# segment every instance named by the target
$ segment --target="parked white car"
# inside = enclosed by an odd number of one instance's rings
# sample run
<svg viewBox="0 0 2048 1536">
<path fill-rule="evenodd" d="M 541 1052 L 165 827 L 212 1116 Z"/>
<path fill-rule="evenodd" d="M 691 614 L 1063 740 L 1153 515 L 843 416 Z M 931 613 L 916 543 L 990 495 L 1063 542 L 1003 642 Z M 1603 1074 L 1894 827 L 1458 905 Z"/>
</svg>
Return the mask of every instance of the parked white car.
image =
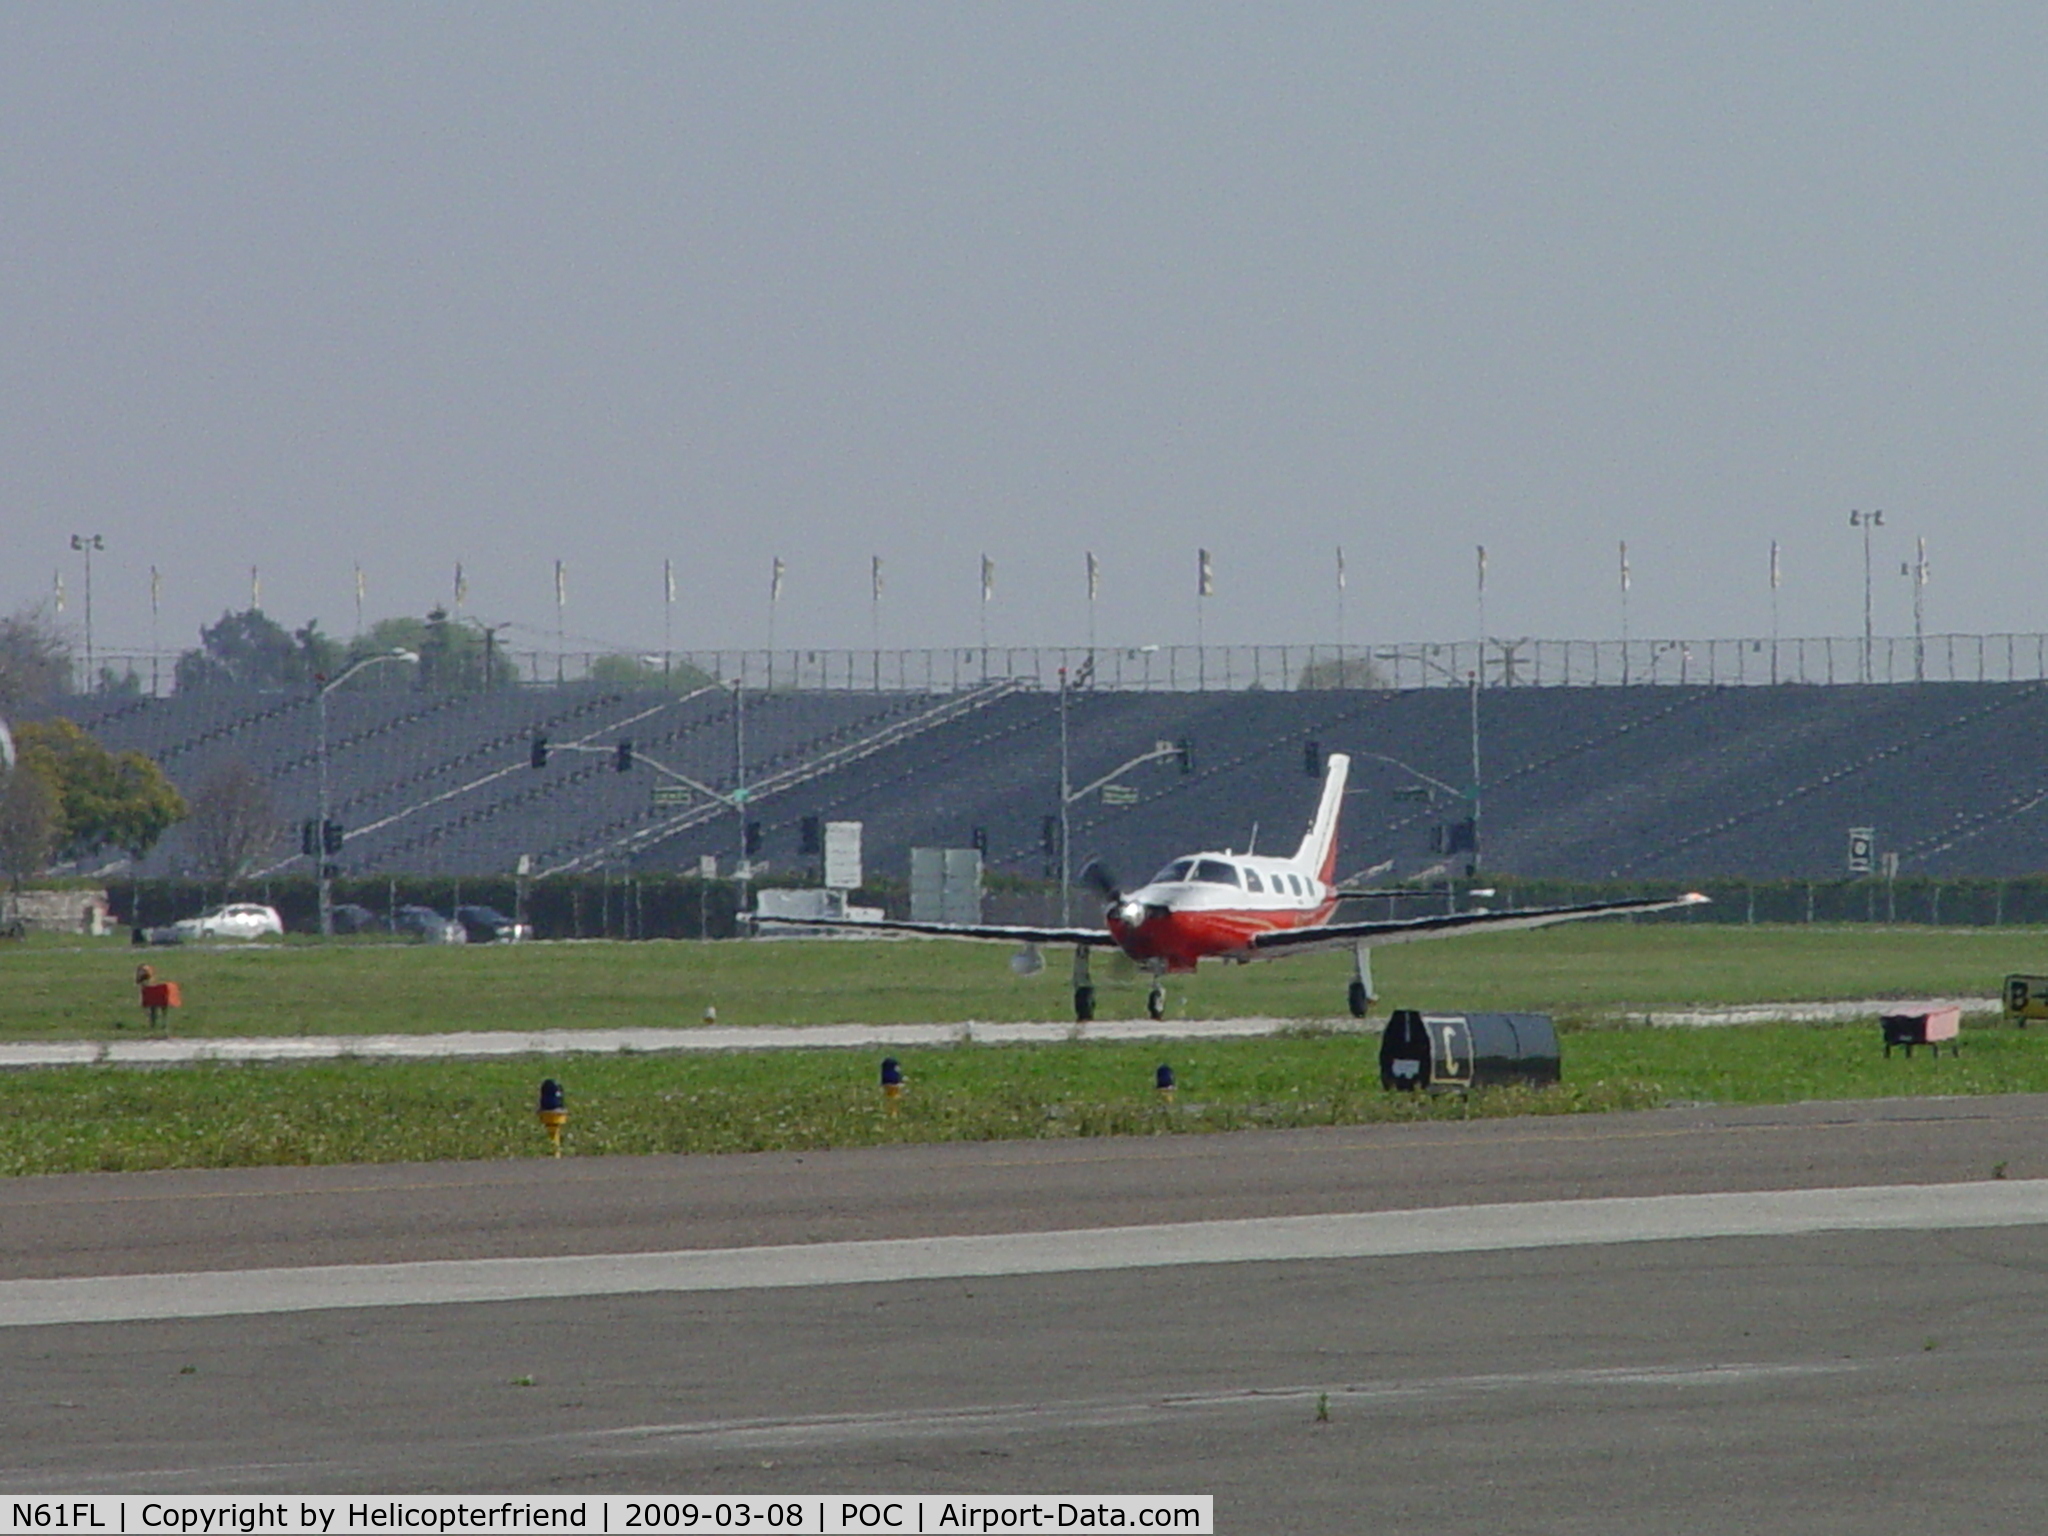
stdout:
<svg viewBox="0 0 2048 1536">
<path fill-rule="evenodd" d="M 250 940 L 267 936 L 281 936 L 284 931 L 279 914 L 271 906 L 249 903 L 233 903 L 196 917 L 182 920 L 170 926 L 176 942 L 215 938 Z"/>
</svg>

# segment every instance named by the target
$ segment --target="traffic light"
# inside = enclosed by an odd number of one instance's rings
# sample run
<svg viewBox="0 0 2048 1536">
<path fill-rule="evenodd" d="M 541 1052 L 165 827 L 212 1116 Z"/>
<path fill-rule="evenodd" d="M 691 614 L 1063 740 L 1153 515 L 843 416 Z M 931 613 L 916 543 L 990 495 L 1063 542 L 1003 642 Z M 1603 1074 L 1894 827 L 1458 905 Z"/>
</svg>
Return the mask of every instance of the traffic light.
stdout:
<svg viewBox="0 0 2048 1536">
<path fill-rule="evenodd" d="M 542 769 L 547 763 L 549 748 L 549 737 L 544 734 L 536 734 L 532 739 L 531 745 L 530 766 L 535 769 Z"/>
<path fill-rule="evenodd" d="M 1048 815 L 1042 818 L 1041 829 L 1041 844 L 1043 853 L 1049 857 L 1056 855 L 1058 851 L 1060 819 L 1056 816 Z"/>
<path fill-rule="evenodd" d="M 756 857 L 762 850 L 764 839 L 762 823 L 756 819 L 745 822 L 744 837 L 744 850 L 748 858 Z"/>
<path fill-rule="evenodd" d="M 1310 740 L 1304 743 L 1303 754 L 1303 771 L 1307 777 L 1320 777 L 1322 772 L 1322 749 L 1319 741 Z"/>
<path fill-rule="evenodd" d="M 320 851 L 320 824 L 317 819 L 309 818 L 301 822 L 301 851 L 303 855 L 310 857 L 317 855 Z"/>
<path fill-rule="evenodd" d="M 1184 775 L 1192 775 L 1195 770 L 1194 743 L 1191 738 L 1183 737 L 1177 743 L 1176 754 L 1180 773 Z"/>
<path fill-rule="evenodd" d="M 822 853 L 822 818 L 816 814 L 803 816 L 800 822 L 800 836 L 799 855 L 817 855 Z"/>
<path fill-rule="evenodd" d="M 978 826 L 973 829 L 971 841 L 976 851 L 986 859 L 989 843 L 988 829 L 984 826 Z"/>
<path fill-rule="evenodd" d="M 344 837 L 344 828 L 342 823 L 334 820 L 328 820 L 321 825 L 321 847 L 323 852 L 329 855 L 334 855 L 342 852 Z"/>
<path fill-rule="evenodd" d="M 615 770 L 623 774 L 633 767 L 633 742 L 629 739 L 621 739 L 617 744 L 615 754 Z"/>
</svg>

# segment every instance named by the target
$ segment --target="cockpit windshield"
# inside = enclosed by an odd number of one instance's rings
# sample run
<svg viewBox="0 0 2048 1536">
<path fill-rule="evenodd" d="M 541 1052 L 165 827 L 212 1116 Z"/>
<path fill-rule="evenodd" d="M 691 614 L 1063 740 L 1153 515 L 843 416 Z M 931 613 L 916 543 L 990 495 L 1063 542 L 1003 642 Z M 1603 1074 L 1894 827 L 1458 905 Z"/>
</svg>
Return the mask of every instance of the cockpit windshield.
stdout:
<svg viewBox="0 0 2048 1536">
<path fill-rule="evenodd" d="M 1197 863 L 1192 875 L 1194 881 L 1200 883 L 1210 883 L 1235 887 L 1240 886 L 1240 878 L 1236 866 L 1216 859 L 1202 859 Z"/>
<path fill-rule="evenodd" d="M 1149 883 L 1156 885 L 1181 883 L 1187 880 L 1194 861 L 1190 859 L 1180 859 L 1170 863 L 1155 874 Z"/>
</svg>

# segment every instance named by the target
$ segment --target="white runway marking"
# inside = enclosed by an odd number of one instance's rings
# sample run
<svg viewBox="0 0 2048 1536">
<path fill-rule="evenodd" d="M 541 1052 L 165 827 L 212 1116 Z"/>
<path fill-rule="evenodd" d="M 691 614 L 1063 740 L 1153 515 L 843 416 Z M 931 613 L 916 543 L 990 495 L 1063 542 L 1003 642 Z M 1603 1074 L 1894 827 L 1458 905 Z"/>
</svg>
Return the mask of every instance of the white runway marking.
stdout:
<svg viewBox="0 0 2048 1536">
<path fill-rule="evenodd" d="M 0 1327 L 113 1322 L 357 1308 L 794 1287 L 1098 1271 L 1199 1264 L 1374 1258 L 1627 1242 L 1794 1235 L 1838 1231 L 1907 1231 L 2048 1224 L 2048 1179 L 1954 1184 L 1534 1202 L 1370 1213 L 1262 1218 L 1103 1229 L 541 1258 L 503 1258 L 0 1282 Z"/>
<path fill-rule="evenodd" d="M 1248 1018 L 1154 1022 L 1148 1019 L 1101 1020 L 1083 1025 L 1063 1022 L 988 1022 L 774 1026 L 476 1031 L 423 1034 L 275 1036 L 61 1040 L 0 1043 L 0 1069 L 86 1065 L 164 1066 L 208 1062 L 235 1063 L 373 1059 L 485 1058 L 532 1055 L 713 1052 L 806 1049 L 938 1048 L 952 1045 L 1259 1037 L 1304 1027 L 1301 1019 Z M 1346 1021 L 1325 1028 L 1377 1035 L 1377 1030 Z"/>
<path fill-rule="evenodd" d="M 1720 1363 L 1701 1366 L 1596 1367 L 1475 1375 L 1395 1382 L 1283 1386 L 1129 1399 L 1026 1403 L 810 1416 L 787 1419 L 707 1420 L 635 1425 L 549 1437 L 554 1439 L 660 1452 L 678 1443 L 725 1452 L 798 1451 L 864 1446 L 886 1441 L 1125 1428 L 1196 1417 L 1275 1412 L 1311 1417 L 1319 1401 L 1337 1412 L 1397 1407 L 1477 1395 L 1595 1389 L 1615 1390 L 1725 1388 L 1837 1376 L 1864 1368 L 1860 1364 L 1833 1361 L 1796 1363 Z"/>
</svg>

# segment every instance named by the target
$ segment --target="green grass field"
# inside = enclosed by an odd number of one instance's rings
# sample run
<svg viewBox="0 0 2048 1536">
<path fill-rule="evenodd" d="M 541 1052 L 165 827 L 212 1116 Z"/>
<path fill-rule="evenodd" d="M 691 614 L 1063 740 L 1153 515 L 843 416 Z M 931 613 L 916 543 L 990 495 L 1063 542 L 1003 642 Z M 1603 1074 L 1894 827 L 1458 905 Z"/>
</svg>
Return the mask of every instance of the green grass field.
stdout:
<svg viewBox="0 0 2048 1536">
<path fill-rule="evenodd" d="M 1433 1098 L 1384 1094 L 1377 1084 L 1376 1037 L 1319 1030 L 1341 1005 L 1345 956 L 1213 970 L 1171 982 L 1174 1016 L 1275 1015 L 1303 1020 L 1303 1030 L 1267 1040 L 1136 1045 L 1087 1044 L 901 1052 L 912 1085 L 897 1114 L 886 1113 L 874 1079 L 879 1052 L 800 1052 L 137 1070 L 105 1067 L 25 1070 L 5 1077 L 9 1111 L 0 1125 L 0 1173 L 545 1156 L 532 1110 L 540 1077 L 557 1076 L 570 1091 L 572 1153 L 763 1151 L 921 1141 L 1176 1133 L 1474 1115 L 1578 1112 L 1688 1102 L 1750 1103 L 1908 1094 L 2048 1091 L 2048 1031 L 1971 1026 L 1960 1058 L 1884 1058 L 1874 1024 L 1652 1029 L 1610 1021 L 1670 1006 L 1942 995 L 1993 996 L 2006 972 L 2047 969 L 2048 931 L 1695 926 L 1610 923 L 1381 950 L 1375 960 L 1383 1006 L 1551 1011 L 1563 1023 L 1564 1086 Z M 1067 968 L 1055 955 L 1039 977 L 1012 976 L 1001 948 L 953 944 L 812 942 L 573 944 L 473 950 L 354 945 L 153 951 L 147 958 L 186 990 L 178 1034 L 343 1033 L 697 1023 L 708 1004 L 729 1024 L 1057 1019 L 1067 1017 Z M 0 948 L 0 1040 L 109 1037 L 139 1030 L 131 973 L 140 953 L 122 944 L 39 941 Z M 1141 1015 L 1145 981 L 1098 964 L 1104 1017 Z M 1153 1067 L 1172 1062 L 1182 1087 L 1171 1105 L 1151 1090 Z"/>
<path fill-rule="evenodd" d="M 1012 975 L 1005 947 L 935 941 L 867 942 L 809 940 L 747 943 L 599 942 L 473 948 L 341 943 L 138 950 L 117 942 L 37 941 L 0 947 L 0 1040 L 106 1037 L 139 1024 L 132 970 L 140 957 L 181 985 L 185 1004 L 174 1021 L 184 1035 L 395 1033 L 459 1030 L 690 1025 L 711 1005 L 726 1025 L 1053 1020 L 1070 1018 L 1068 955 L 1048 951 L 1045 970 L 1032 978 Z M 1374 975 L 1385 1007 L 1534 1009 L 1573 1021 L 1674 1006 L 1899 996 L 1994 995 L 2005 973 L 2048 969 L 2048 930 L 1695 925 L 1609 922 L 1378 949 Z M 1339 953 L 1240 967 L 1206 966 L 1197 976 L 1169 978 L 1171 1017 L 1273 1016 L 1311 1021 L 1341 1015 L 1350 961 Z M 1096 960 L 1101 1017 L 1142 1017 L 1146 982 L 1129 967 Z"/>
<path fill-rule="evenodd" d="M 1309 1033 L 1247 1041 L 950 1048 L 899 1052 L 910 1082 L 897 1114 L 888 1113 L 876 1082 L 877 1052 L 832 1051 L 189 1068 L 157 1071 L 94 1067 L 23 1071 L 4 1079 L 9 1106 L 0 1138 L 0 1174 L 547 1156 L 548 1143 L 533 1114 L 540 1078 L 553 1075 L 567 1087 L 571 1116 L 565 1145 L 572 1154 L 702 1153 L 1124 1134 L 1159 1134 L 1655 1107 L 1674 1102 L 1766 1103 L 1821 1098 L 2048 1091 L 2048 1030 L 1968 1029 L 1960 1057 L 1884 1057 L 1874 1025 L 1684 1029 L 1584 1029 L 1562 1035 L 1565 1082 L 1554 1090 L 1485 1090 L 1468 1096 L 1388 1095 L 1378 1085 L 1376 1036 Z M 1170 1105 L 1151 1088 L 1156 1064 L 1172 1063 L 1181 1084 Z"/>
</svg>

